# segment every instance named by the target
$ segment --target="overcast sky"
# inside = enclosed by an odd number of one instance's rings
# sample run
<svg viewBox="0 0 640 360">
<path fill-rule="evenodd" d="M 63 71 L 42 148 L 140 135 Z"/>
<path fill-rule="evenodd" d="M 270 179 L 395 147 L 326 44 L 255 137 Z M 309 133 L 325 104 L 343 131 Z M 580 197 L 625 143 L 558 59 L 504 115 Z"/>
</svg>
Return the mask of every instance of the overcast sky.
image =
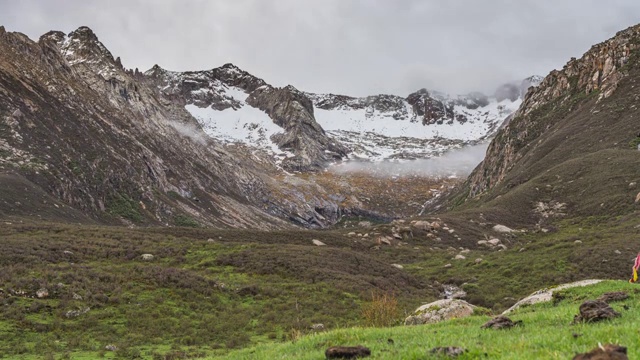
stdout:
<svg viewBox="0 0 640 360">
<path fill-rule="evenodd" d="M 120 56 L 125 67 L 145 70 L 157 63 L 170 70 L 191 70 L 208 69 L 231 62 L 277 86 L 290 84 L 307 91 L 341 93 L 361 96 L 380 93 L 407 94 L 423 87 L 455 93 L 477 90 L 490 92 L 502 83 L 535 74 L 546 75 L 552 68 L 561 68 L 571 56 L 579 57 L 592 45 L 613 36 L 617 31 L 640 22 L 640 0 L 634 0 L 382 0 L 79 0 L 0 0 L 0 23 L 10 31 L 23 32 L 33 39 L 50 30 L 61 30 L 67 33 L 83 25 L 90 26 L 115 56 Z"/>
</svg>

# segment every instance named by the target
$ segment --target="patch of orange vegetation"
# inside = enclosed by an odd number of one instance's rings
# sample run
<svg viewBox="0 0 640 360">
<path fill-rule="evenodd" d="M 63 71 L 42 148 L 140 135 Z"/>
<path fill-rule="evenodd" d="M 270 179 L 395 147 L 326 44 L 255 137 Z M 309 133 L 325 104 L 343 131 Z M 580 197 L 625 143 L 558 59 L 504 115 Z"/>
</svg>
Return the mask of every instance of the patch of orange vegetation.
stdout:
<svg viewBox="0 0 640 360">
<path fill-rule="evenodd" d="M 340 174 L 326 171 L 319 173 L 309 173 L 297 175 L 306 180 L 314 182 L 331 194 L 342 195 L 345 199 L 341 205 L 348 207 L 355 206 L 391 216 L 398 217 L 408 217 L 418 215 L 425 202 L 431 199 L 440 192 L 462 181 L 461 179 L 441 178 L 412 175 L 392 177 L 378 177 L 362 172 L 358 173 Z"/>
</svg>

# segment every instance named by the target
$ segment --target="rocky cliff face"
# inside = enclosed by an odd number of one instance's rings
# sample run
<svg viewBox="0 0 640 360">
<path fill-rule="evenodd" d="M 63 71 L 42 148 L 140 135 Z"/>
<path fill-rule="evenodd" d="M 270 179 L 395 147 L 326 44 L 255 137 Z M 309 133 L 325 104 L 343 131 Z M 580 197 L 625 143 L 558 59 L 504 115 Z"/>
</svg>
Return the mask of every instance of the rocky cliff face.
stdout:
<svg viewBox="0 0 640 360">
<path fill-rule="evenodd" d="M 232 108 L 238 104 L 220 94 L 186 95 L 194 93 L 178 87 L 174 88 L 182 93 L 160 92 L 154 84 L 158 79 L 124 67 L 100 42 L 90 29 L 83 27 L 67 35 L 60 32 L 46 33 L 36 43 L 20 33 L 10 33 L 0 27 L 0 172 L 20 174 L 20 178 L 92 218 L 103 222 L 135 224 L 200 225 L 227 227 L 278 228 L 290 226 L 291 222 L 306 226 L 326 226 L 336 221 L 340 211 L 325 193 L 316 189 L 308 196 L 302 196 L 308 189 L 302 185 L 283 185 L 271 159 L 242 146 L 227 146 L 208 136 L 185 108 L 184 103 L 190 101 Z M 240 86 L 250 91 L 262 86 L 262 82 L 227 66 L 211 72 L 210 76 L 232 86 Z M 10 208 L 20 205 L 2 203 Z"/>
<path fill-rule="evenodd" d="M 579 59 L 572 58 L 561 70 L 554 70 L 536 87 L 529 89 L 520 108 L 514 113 L 511 121 L 496 136 L 489 146 L 485 159 L 469 178 L 470 196 L 476 196 L 501 183 L 514 164 L 526 154 L 534 145 L 535 141 L 546 133 L 556 123 L 546 120 L 545 114 L 560 109 L 571 111 L 577 102 L 588 96 L 597 96 L 598 101 L 607 98 L 613 94 L 626 74 L 625 66 L 636 51 L 640 43 L 640 26 L 635 26 L 619 32 L 614 37 L 594 46 Z"/>
<path fill-rule="evenodd" d="M 321 169 L 330 160 L 340 160 L 347 155 L 348 149 L 337 141 L 327 136 L 325 132 L 315 119 L 313 103 L 306 95 L 291 86 L 283 88 L 275 88 L 267 86 L 258 89 L 250 94 L 247 103 L 266 112 L 277 125 L 283 128 L 284 132 L 275 134 L 270 138 L 281 149 L 289 151 L 296 156 L 285 158 L 282 164 L 283 168 L 298 171 L 303 171 L 307 169 Z"/>
<path fill-rule="evenodd" d="M 267 150 L 280 157 L 278 164 L 287 171 L 305 171 L 322 169 L 330 160 L 339 160 L 346 156 L 348 149 L 335 140 L 329 138 L 314 117 L 313 104 L 307 96 L 293 87 L 275 88 L 269 85 L 263 80 L 252 75 L 231 64 L 207 71 L 189 72 L 173 72 L 162 69 L 157 65 L 144 74 L 149 82 L 157 87 L 165 99 L 186 107 L 199 121 L 205 130 L 212 136 L 223 137 L 234 134 L 229 141 L 246 141 L 250 145 L 261 144 Z M 253 111 L 250 107 L 258 109 L 265 113 Z"/>
</svg>

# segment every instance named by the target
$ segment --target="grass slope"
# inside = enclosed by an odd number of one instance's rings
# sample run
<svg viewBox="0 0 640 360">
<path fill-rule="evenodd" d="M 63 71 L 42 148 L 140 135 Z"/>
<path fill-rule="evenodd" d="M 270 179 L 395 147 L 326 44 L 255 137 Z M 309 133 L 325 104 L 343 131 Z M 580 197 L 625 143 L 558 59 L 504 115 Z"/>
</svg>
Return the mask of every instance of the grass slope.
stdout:
<svg viewBox="0 0 640 360">
<path fill-rule="evenodd" d="M 434 298 L 436 292 L 413 276 L 391 266 L 384 257 L 368 253 L 338 233 L 302 231 L 272 232 L 178 228 L 146 229 L 48 224 L 11 224 L 4 221 L 0 229 L 0 358 L 14 359 L 93 358 L 101 356 L 129 359 L 144 358 L 181 358 L 225 353 L 232 349 L 268 341 L 287 341 L 291 333 L 308 332 L 311 324 L 322 323 L 330 329 L 361 325 L 360 306 L 373 290 L 394 291 L 402 298 L 404 308 L 409 309 L 422 300 Z M 310 239 L 318 239 L 328 245 L 323 247 L 313 246 Z M 103 351 L 109 343 L 119 348 L 115 353 Z M 72 311 L 90 309 L 79 316 L 67 315 Z M 143 261 L 141 254 L 153 254 L 153 261 Z M 40 298 L 36 295 L 40 289 L 47 289 L 48 295 Z"/>
<path fill-rule="evenodd" d="M 437 324 L 407 327 L 403 326 L 387 328 L 357 328 L 336 330 L 304 337 L 297 341 L 280 344 L 267 344 L 226 354 L 225 359 L 322 359 L 326 347 L 359 344 L 369 347 L 372 351 L 371 359 L 426 359 L 439 357 L 429 354 L 430 349 L 441 346 L 461 346 L 469 351 L 457 359 L 568 359 L 577 353 L 589 351 L 600 343 L 616 343 L 629 347 L 629 358 L 634 359 L 640 357 L 638 330 L 640 326 L 640 287 L 621 281 L 607 281 L 602 283 L 582 288 L 569 289 L 557 292 L 563 299 L 557 302 L 539 304 L 519 309 L 509 316 L 514 320 L 522 320 L 525 326 L 507 330 L 484 330 L 479 327 L 491 317 L 485 316 L 475 316 Z M 623 315 L 615 320 L 597 323 L 572 325 L 573 316 L 577 314 L 580 303 L 610 291 L 627 291 L 631 298 L 611 305 Z M 387 339 L 393 339 L 392 345 Z M 630 310 L 624 309 L 625 304 Z"/>
</svg>

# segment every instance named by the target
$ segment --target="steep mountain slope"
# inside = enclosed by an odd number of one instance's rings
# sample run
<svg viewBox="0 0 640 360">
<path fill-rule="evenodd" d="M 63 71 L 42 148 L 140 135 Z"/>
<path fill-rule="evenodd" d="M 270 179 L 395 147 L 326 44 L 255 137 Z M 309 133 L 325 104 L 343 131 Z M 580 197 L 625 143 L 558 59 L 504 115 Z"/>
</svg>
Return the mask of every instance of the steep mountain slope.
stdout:
<svg viewBox="0 0 640 360">
<path fill-rule="evenodd" d="M 308 98 L 293 87 L 275 88 L 267 84 L 262 80 L 230 64 L 207 71 L 189 72 L 173 72 L 162 69 L 157 65 L 144 74 L 159 88 L 162 95 L 167 99 L 183 106 L 197 119 L 208 135 L 228 141 L 240 141 L 252 146 L 257 146 L 274 154 L 279 159 L 278 164 L 290 171 L 316 170 L 322 168 L 328 160 L 341 159 L 346 156 L 347 149 L 339 143 L 328 137 L 315 120 L 313 106 Z"/>
<path fill-rule="evenodd" d="M 362 98 L 355 98 L 342 95 L 305 93 L 292 86 L 274 88 L 263 80 L 231 64 L 227 64 L 221 67 L 203 71 L 174 72 L 163 69 L 157 65 L 144 73 L 145 79 L 158 88 L 166 99 L 186 108 L 199 122 L 208 135 L 230 143 L 239 142 L 259 148 L 275 157 L 278 165 L 289 171 L 317 170 L 323 168 L 328 161 L 345 159 L 350 151 L 350 158 L 364 158 L 375 160 L 394 158 L 426 158 L 491 137 L 505 119 L 518 108 L 523 94 L 529 86 L 536 86 L 541 79 L 533 77 L 524 80 L 520 83 L 506 84 L 499 88 L 492 98 L 478 92 L 455 97 L 422 89 L 405 98 L 393 95 L 379 95 Z"/>
<path fill-rule="evenodd" d="M 16 172 L 33 185 L 92 218 L 108 222 L 135 224 L 195 225 L 268 228 L 289 226 L 291 220 L 301 225 L 325 226 L 336 221 L 339 207 L 322 191 L 303 184 L 299 186 L 283 183 L 272 175 L 279 175 L 270 159 L 241 146 L 225 146 L 206 135 L 182 104 L 166 100 L 140 72 L 124 69 L 119 59 L 115 59 L 89 28 L 82 27 L 67 36 L 60 32 L 46 33 L 36 43 L 20 33 L 9 33 L 0 27 L 0 166 L 3 172 Z"/>
<path fill-rule="evenodd" d="M 403 98 L 389 95 L 360 98 L 305 93 L 291 86 L 277 88 L 231 64 L 205 71 L 171 72 L 156 65 L 146 73 L 125 68 L 86 26 L 67 34 L 52 30 L 35 42 L 18 33 L 0 32 L 0 168 L 8 173 L 84 214 L 87 221 L 148 225 L 196 225 L 246 227 L 283 227 L 292 223 L 310 227 L 325 227 L 336 223 L 343 215 L 366 214 L 375 218 L 394 217 L 393 210 L 414 203 L 404 215 L 415 212 L 416 204 L 424 204 L 425 196 L 400 197 L 384 211 L 377 200 L 380 193 L 388 193 L 385 185 L 366 187 L 365 193 L 357 191 L 359 177 L 340 176 L 341 186 L 321 186 L 298 173 L 321 170 L 332 162 L 348 159 L 426 158 L 488 138 L 517 106 L 523 87 L 536 84 L 533 78 L 498 91 L 492 98 L 478 93 L 455 97 L 422 90 Z M 10 204 L 3 208 L 9 214 L 18 209 Z M 408 183 L 420 184 L 416 178 Z"/>
<path fill-rule="evenodd" d="M 611 39 L 594 46 L 579 59 L 572 59 L 560 71 L 552 71 L 537 88 L 529 90 L 522 105 L 508 125 L 501 129 L 489 146 L 485 160 L 476 168 L 463 187 L 448 200 L 447 206 L 452 207 L 468 203 L 460 208 L 470 209 L 482 204 L 485 214 L 495 212 L 516 223 L 526 224 L 550 222 L 558 217 L 583 216 L 610 216 L 626 214 L 637 210 L 636 200 L 637 184 L 640 179 L 640 159 L 637 148 L 639 129 L 637 120 L 638 112 L 640 69 L 638 61 L 638 45 L 640 41 L 640 26 L 634 26 L 619 33 Z"/>
</svg>

